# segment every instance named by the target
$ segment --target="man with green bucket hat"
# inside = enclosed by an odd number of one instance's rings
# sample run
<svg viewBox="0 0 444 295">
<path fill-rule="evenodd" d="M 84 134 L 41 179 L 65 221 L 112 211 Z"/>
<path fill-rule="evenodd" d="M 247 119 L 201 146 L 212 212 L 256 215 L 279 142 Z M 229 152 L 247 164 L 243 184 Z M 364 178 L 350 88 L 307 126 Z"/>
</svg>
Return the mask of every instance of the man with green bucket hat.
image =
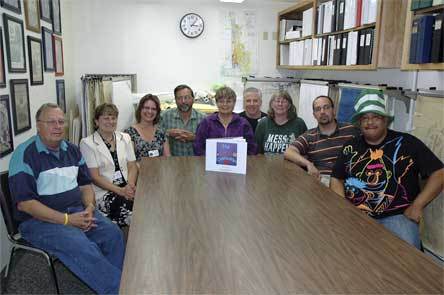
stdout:
<svg viewBox="0 0 444 295">
<path fill-rule="evenodd" d="M 380 91 L 367 90 L 362 92 L 355 104 L 355 112 L 351 120 L 361 131 L 362 135 L 346 143 L 333 169 L 330 187 L 335 192 L 344 197 L 400 238 L 419 249 L 421 247 L 418 224 L 423 214 L 423 208 L 437 196 L 444 189 L 444 165 L 419 139 L 409 134 L 395 131 L 387 128 L 394 118 L 387 112 L 384 99 Z M 422 192 L 419 187 L 419 176 L 427 180 Z"/>
</svg>

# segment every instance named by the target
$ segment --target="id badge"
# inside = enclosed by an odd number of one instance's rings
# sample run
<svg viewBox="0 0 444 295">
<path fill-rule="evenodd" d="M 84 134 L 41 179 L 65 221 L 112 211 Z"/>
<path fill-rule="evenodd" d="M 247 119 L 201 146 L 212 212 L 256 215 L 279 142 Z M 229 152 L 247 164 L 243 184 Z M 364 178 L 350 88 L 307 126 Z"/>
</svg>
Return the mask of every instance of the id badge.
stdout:
<svg viewBox="0 0 444 295">
<path fill-rule="evenodd" d="M 152 151 L 148 151 L 148 156 L 151 157 L 158 157 L 160 155 L 159 150 L 150 150 Z"/>
<path fill-rule="evenodd" d="M 114 172 L 113 180 L 119 180 L 123 178 L 123 176 L 120 170 Z"/>
</svg>

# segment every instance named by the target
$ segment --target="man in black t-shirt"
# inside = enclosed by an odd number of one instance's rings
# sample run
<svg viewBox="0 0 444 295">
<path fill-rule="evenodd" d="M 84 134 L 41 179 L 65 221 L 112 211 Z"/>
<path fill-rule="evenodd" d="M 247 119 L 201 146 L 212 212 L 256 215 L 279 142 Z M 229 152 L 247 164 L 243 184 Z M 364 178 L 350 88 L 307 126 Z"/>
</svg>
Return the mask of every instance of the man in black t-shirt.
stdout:
<svg viewBox="0 0 444 295">
<path fill-rule="evenodd" d="M 365 212 L 399 237 L 419 249 L 420 243 L 418 224 L 422 216 L 424 207 L 438 195 L 444 186 L 444 165 L 418 138 L 408 134 L 387 129 L 393 118 L 386 112 L 384 100 L 379 92 L 368 91 L 363 93 L 356 103 L 355 108 L 356 112 L 352 118 L 352 122 L 360 127 L 362 135 L 345 144 L 333 169 L 330 188 L 353 203 L 356 207 Z M 419 187 L 419 176 L 427 180 L 422 192 Z"/>
<path fill-rule="evenodd" d="M 244 111 L 239 114 L 242 117 L 246 118 L 252 127 L 254 133 L 255 131 L 259 120 L 268 115 L 261 111 L 262 99 L 262 94 L 260 90 L 254 87 L 250 87 L 245 89 L 243 93 L 243 97 Z"/>
</svg>

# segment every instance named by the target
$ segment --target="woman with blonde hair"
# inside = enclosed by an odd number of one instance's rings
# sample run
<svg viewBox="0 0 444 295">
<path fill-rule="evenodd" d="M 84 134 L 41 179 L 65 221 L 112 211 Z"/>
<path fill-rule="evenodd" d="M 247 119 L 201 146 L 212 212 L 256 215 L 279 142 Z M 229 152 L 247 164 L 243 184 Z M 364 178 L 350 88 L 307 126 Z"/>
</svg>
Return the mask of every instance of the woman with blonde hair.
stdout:
<svg viewBox="0 0 444 295">
<path fill-rule="evenodd" d="M 291 97 L 287 91 L 281 91 L 272 95 L 269 105 L 268 117 L 262 118 L 259 122 L 255 134 L 255 138 L 259 149 L 259 153 L 266 154 L 280 154 L 284 153 L 290 143 L 292 143 L 300 134 L 304 133 L 307 129 L 305 122 L 297 116 L 296 108 Z"/>
</svg>

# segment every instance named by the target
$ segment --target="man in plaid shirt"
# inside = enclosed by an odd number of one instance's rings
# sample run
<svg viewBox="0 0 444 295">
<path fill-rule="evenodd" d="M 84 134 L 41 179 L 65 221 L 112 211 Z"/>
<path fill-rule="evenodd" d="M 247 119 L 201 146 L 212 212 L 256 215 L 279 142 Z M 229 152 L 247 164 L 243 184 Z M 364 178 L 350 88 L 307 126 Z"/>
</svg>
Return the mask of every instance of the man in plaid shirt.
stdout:
<svg viewBox="0 0 444 295">
<path fill-rule="evenodd" d="M 194 101 L 194 94 L 191 88 L 186 85 L 179 85 L 174 90 L 175 99 L 177 108 L 167 110 L 162 112 L 161 117 L 161 127 L 167 132 L 172 157 L 173 156 L 193 156 L 193 143 L 197 127 L 200 122 L 206 115 L 192 108 Z"/>
</svg>

